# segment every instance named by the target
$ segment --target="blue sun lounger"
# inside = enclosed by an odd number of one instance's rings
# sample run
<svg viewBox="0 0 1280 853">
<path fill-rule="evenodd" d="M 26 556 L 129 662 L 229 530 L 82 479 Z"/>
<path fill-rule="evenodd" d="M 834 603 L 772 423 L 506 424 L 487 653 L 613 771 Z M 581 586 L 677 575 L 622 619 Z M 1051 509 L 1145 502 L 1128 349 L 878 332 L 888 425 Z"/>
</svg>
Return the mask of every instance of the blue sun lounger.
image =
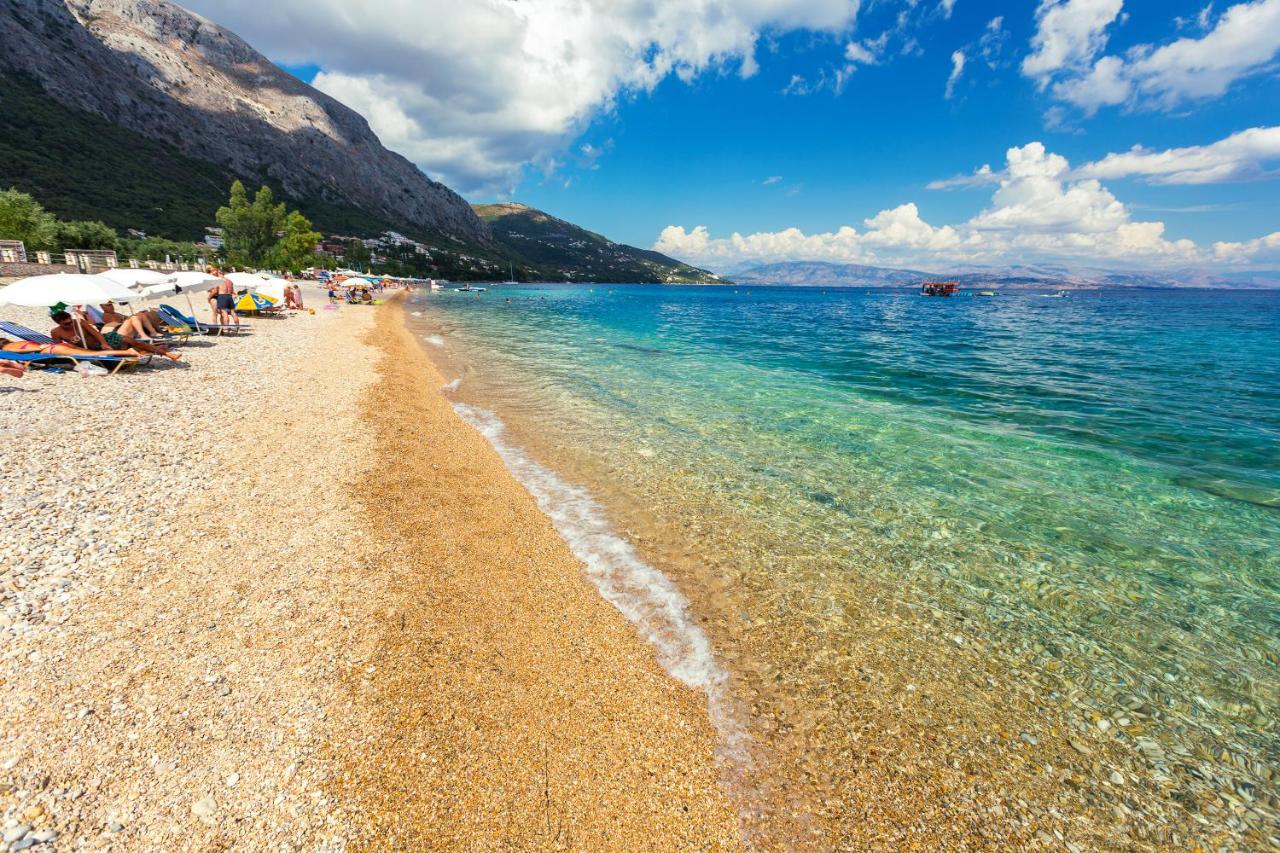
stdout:
<svg viewBox="0 0 1280 853">
<path fill-rule="evenodd" d="M 53 353 L 18 353 L 0 352 L 0 358 L 15 361 L 47 361 L 55 358 L 77 364 L 83 361 L 111 368 L 112 374 L 124 366 L 135 366 L 140 362 L 136 357 L 126 356 L 76 356 Z M 4 333 L 31 343 L 47 346 L 56 343 L 52 338 L 18 324 L 6 321 L 0 321 L 0 332 Z M 23 356 L 40 356 L 40 359 L 27 359 Z"/>
<path fill-rule="evenodd" d="M 238 332 L 243 331 L 249 331 L 250 327 L 246 324 L 213 324 L 200 322 L 187 315 L 183 314 L 171 305 L 161 304 L 158 309 L 163 315 L 176 323 L 180 323 L 190 328 L 206 334 L 220 333 L 224 331 Z"/>
<path fill-rule="evenodd" d="M 0 361 L 9 361 L 21 364 L 45 367 L 69 363 L 74 366 L 82 361 L 100 366 L 114 373 L 122 367 L 136 365 L 138 359 L 131 357 L 105 356 L 87 357 L 53 353 L 21 353 L 0 351 Z"/>
</svg>

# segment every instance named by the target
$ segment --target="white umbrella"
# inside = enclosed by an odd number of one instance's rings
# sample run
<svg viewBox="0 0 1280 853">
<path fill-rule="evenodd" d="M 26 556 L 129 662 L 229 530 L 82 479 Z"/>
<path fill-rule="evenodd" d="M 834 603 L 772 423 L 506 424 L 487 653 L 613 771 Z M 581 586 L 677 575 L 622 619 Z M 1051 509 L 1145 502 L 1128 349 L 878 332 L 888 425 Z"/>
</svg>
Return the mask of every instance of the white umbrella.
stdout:
<svg viewBox="0 0 1280 853">
<path fill-rule="evenodd" d="M 139 294 L 106 277 L 95 275 L 60 273 L 25 278 L 0 289 L 0 303 L 28 307 L 49 307 L 58 303 L 73 305 L 95 305 L 107 302 L 117 302 L 126 303 L 140 298 Z"/>
<path fill-rule="evenodd" d="M 72 305 L 96 305 L 107 302 L 119 302 L 126 303 L 140 298 L 138 294 L 109 278 L 95 275 L 59 273 L 32 277 L 20 280 L 0 290 L 0 304 L 28 307 L 49 307 L 61 303 Z M 78 315 L 73 315 L 83 343 L 87 346 Z"/>
<path fill-rule="evenodd" d="M 276 278 L 262 283 L 254 289 L 259 294 L 273 298 L 278 302 L 283 302 L 285 290 L 289 283 L 281 279 Z"/>
<path fill-rule="evenodd" d="M 265 283 L 269 276 L 254 274 L 243 272 L 234 272 L 224 276 L 236 286 L 237 290 L 246 289 L 251 291 L 256 289 Z"/>
<path fill-rule="evenodd" d="M 165 278 L 164 283 L 172 285 L 178 292 L 189 293 L 194 293 L 206 291 L 215 287 L 222 281 L 221 277 L 208 273 L 193 271 L 181 271 L 172 274 Z"/>
<path fill-rule="evenodd" d="M 156 284 L 166 279 L 166 274 L 148 269 L 138 269 L 115 267 L 106 270 L 99 274 L 103 277 L 108 278 L 124 286 L 132 288 Z"/>
</svg>

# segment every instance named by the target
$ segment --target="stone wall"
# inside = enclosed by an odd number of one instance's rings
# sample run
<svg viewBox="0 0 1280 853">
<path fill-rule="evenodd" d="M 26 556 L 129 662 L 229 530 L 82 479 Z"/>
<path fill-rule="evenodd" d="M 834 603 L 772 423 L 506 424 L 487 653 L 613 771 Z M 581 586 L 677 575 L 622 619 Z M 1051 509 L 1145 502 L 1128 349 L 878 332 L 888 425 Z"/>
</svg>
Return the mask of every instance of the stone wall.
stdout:
<svg viewBox="0 0 1280 853">
<path fill-rule="evenodd" d="M 59 273 L 75 273 L 79 271 L 76 266 L 63 264 L 13 263 L 0 263 L 0 278 L 22 278 L 39 275 Z"/>
</svg>

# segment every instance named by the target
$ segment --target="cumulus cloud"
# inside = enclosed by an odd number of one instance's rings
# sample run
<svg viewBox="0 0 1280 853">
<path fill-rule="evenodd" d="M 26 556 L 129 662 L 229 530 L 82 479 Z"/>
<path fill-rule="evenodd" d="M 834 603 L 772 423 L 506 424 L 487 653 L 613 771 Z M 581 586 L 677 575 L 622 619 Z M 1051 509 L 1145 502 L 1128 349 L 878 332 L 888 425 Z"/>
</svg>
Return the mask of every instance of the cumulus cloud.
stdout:
<svg viewBox="0 0 1280 853">
<path fill-rule="evenodd" d="M 951 59 L 952 67 L 945 86 L 944 97 L 949 100 L 953 97 L 955 85 L 960 78 L 965 68 L 966 58 L 964 52 L 960 50 L 957 50 L 952 52 Z"/>
<path fill-rule="evenodd" d="M 763 36 L 795 30 L 843 35 L 853 27 L 860 0 L 705 0 L 694 5 L 678 0 L 435 0 L 429 5 L 405 0 L 369 0 L 357 10 L 346 0 L 282 0 L 267 4 L 251 0 L 185 0 L 187 5 L 236 31 L 278 62 L 321 65 L 313 85 L 363 113 L 384 143 L 418 163 L 427 172 L 465 191 L 493 191 L 511 187 L 527 165 L 543 167 L 568 147 L 581 128 L 623 94 L 649 91 L 672 74 L 687 81 L 708 70 L 729 69 L 748 77 L 757 71 L 756 47 Z"/>
<path fill-rule="evenodd" d="M 1215 257 L 1225 262 L 1240 262 L 1252 260 L 1264 260 L 1272 262 L 1280 262 L 1280 230 L 1263 237 L 1241 242 L 1215 242 L 1213 248 Z"/>
<path fill-rule="evenodd" d="M 1063 70 L 1084 67 L 1106 44 L 1106 30 L 1121 12 L 1122 0 L 1042 0 L 1036 12 L 1037 29 L 1032 39 L 1032 53 L 1025 58 L 1022 64 L 1022 71 L 1026 76 L 1036 79 L 1042 88 L 1047 85 L 1053 75 Z"/>
<path fill-rule="evenodd" d="M 1212 144 L 1168 149 L 1160 151 L 1147 149 L 1137 146 L 1124 153 L 1112 153 L 1098 161 L 1081 166 L 1076 172 L 1078 176 L 1111 179 L 1136 176 L 1148 178 L 1152 184 L 1203 184 L 1254 179 L 1275 176 L 1276 172 L 1268 170 L 1267 164 L 1280 159 L 1280 126 L 1242 130 Z"/>
<path fill-rule="evenodd" d="M 1231 6 L 1204 36 L 1197 38 L 1183 37 L 1160 47 L 1145 43 L 1130 49 L 1124 56 L 1108 55 L 1091 61 L 1105 42 L 1102 30 L 1062 62 L 1038 59 L 1044 51 L 1039 50 L 1022 63 L 1024 72 L 1037 79 L 1042 88 L 1053 79 L 1052 94 L 1060 100 L 1074 105 L 1089 115 L 1106 106 L 1126 105 L 1168 110 L 1185 102 L 1220 96 L 1236 81 L 1268 70 L 1280 51 L 1280 0 L 1256 0 Z M 1208 27 L 1210 7 L 1205 8 L 1198 19 L 1203 27 Z"/>
<path fill-rule="evenodd" d="M 704 227 L 667 226 L 654 245 L 655 250 L 698 264 L 726 270 L 742 264 L 790 260 L 820 260 L 849 263 L 885 263 L 927 266 L 941 263 L 1019 261 L 1030 258 L 1096 261 L 1104 259 L 1122 264 L 1155 265 L 1196 261 L 1204 256 L 1190 240 L 1167 240 L 1162 221 L 1134 221 L 1130 210 L 1096 179 L 1075 177 L 1066 158 L 1046 150 L 1042 143 L 1034 142 L 1007 151 L 1005 168 L 998 173 L 986 166 L 974 174 L 974 180 L 999 183 L 989 206 L 963 224 L 935 226 L 922 218 L 915 203 L 902 204 L 863 220 L 864 232 L 847 225 L 830 232 L 807 234 L 796 228 L 716 238 Z M 1246 249 L 1233 250 L 1236 258 L 1243 257 Z"/>
</svg>

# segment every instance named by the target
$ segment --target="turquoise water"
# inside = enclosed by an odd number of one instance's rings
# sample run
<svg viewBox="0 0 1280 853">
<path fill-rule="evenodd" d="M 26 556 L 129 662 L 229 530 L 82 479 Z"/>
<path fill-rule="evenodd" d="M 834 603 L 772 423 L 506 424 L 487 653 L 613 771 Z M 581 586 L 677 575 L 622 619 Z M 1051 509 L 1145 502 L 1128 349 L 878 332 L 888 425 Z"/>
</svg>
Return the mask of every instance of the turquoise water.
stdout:
<svg viewBox="0 0 1280 853">
<path fill-rule="evenodd" d="M 849 626 L 860 590 L 889 589 L 911 612 L 953 613 L 984 653 L 1047 680 L 1026 710 L 1042 702 L 1070 728 L 1100 736 L 1115 765 L 1144 779 L 1156 801 L 1187 792 L 1184 807 L 1151 806 L 1155 821 L 1178 821 L 1209 788 L 1228 809 L 1248 794 L 1234 818 L 1210 809 L 1208 825 L 1241 838 L 1277 834 L 1274 781 L 1280 777 L 1280 422 L 1280 293 L 1179 291 L 1080 292 L 1063 299 L 1007 292 L 993 298 L 925 299 L 909 293 L 834 289 L 521 286 L 417 297 L 431 312 L 430 334 L 461 377 L 460 398 L 495 410 L 543 461 L 598 495 L 628 529 L 639 527 L 661 569 L 664 552 L 694 605 L 776 623 L 772 642 L 780 648 L 789 630 L 808 648 L 837 648 L 861 629 Z M 841 673 L 779 656 L 775 667 L 802 672 L 790 692 L 815 697 Z M 750 654 L 757 679 L 772 653 L 764 643 Z M 711 631 L 729 661 L 734 630 Z M 813 697 L 814 714 L 842 718 L 835 699 L 824 712 Z M 701 576 L 679 563 L 718 566 Z"/>
</svg>

